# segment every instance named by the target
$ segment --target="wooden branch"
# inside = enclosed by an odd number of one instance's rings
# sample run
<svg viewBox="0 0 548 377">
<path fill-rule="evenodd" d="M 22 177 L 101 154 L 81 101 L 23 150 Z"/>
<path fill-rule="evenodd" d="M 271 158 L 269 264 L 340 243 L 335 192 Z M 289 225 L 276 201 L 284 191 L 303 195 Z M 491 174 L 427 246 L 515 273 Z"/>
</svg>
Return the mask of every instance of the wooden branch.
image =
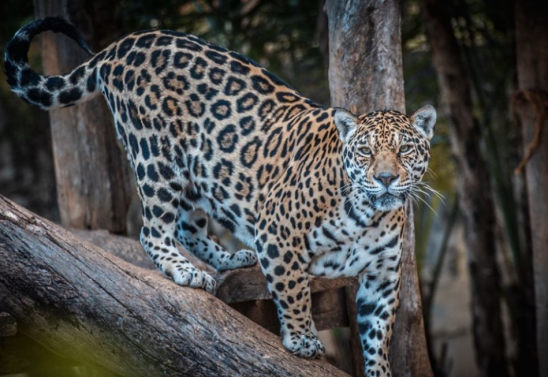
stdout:
<svg viewBox="0 0 548 377">
<path fill-rule="evenodd" d="M 5 311 L 10 313 L 18 322 L 21 331 L 50 349 L 67 357 L 98 365 L 124 376 L 340 376 L 345 374 L 324 362 L 299 359 L 286 351 L 277 337 L 252 322 L 204 291 L 180 287 L 166 279 L 159 279 L 155 273 L 136 267 L 85 241 L 65 230 L 35 215 L 0 196 L 0 300 Z"/>
</svg>

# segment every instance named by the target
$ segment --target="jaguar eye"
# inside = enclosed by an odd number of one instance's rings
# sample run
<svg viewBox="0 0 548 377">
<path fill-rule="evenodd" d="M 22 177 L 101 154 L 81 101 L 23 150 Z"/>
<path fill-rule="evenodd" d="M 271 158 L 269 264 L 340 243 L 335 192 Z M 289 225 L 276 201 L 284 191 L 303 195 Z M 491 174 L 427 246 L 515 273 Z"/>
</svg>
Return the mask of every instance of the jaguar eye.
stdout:
<svg viewBox="0 0 548 377">
<path fill-rule="evenodd" d="M 411 152 L 412 149 L 410 145 L 408 144 L 401 146 L 399 152 L 401 154 L 405 154 Z"/>
<path fill-rule="evenodd" d="M 363 146 L 358 149 L 359 153 L 365 156 L 370 156 L 371 154 L 371 149 L 369 147 Z"/>
</svg>

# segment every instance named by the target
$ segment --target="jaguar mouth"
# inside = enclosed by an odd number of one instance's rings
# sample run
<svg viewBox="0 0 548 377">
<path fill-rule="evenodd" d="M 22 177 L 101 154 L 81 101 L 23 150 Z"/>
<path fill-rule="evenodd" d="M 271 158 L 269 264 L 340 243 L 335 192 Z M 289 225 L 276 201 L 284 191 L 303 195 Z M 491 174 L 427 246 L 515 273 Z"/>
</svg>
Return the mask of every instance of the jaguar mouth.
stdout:
<svg viewBox="0 0 548 377">
<path fill-rule="evenodd" d="M 377 201 L 386 201 L 398 199 L 400 198 L 388 192 L 387 192 L 382 195 L 378 197 L 377 196 Z"/>
<path fill-rule="evenodd" d="M 401 206 L 403 203 L 402 197 L 394 195 L 388 192 L 387 192 L 382 195 L 376 198 L 374 202 L 375 206 L 380 209 L 392 209 Z"/>
</svg>

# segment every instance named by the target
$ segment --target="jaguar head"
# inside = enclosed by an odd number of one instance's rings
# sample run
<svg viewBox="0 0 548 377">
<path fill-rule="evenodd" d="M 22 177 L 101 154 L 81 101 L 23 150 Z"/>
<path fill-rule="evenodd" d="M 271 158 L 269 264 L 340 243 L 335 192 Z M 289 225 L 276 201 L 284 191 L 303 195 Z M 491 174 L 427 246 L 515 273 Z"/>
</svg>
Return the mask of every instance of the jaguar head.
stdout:
<svg viewBox="0 0 548 377">
<path fill-rule="evenodd" d="M 436 118 L 436 111 L 432 106 L 428 105 L 419 109 L 410 117 L 395 111 L 379 111 L 360 116 L 356 116 L 345 110 L 337 109 L 334 114 L 334 120 L 339 132 L 340 137 L 343 142 L 343 156 L 344 166 L 350 180 L 352 188 L 366 196 L 370 204 L 378 211 L 387 211 L 399 208 L 404 205 L 406 198 L 419 189 L 420 181 L 427 170 L 430 152 L 430 141 L 433 135 Z"/>
</svg>

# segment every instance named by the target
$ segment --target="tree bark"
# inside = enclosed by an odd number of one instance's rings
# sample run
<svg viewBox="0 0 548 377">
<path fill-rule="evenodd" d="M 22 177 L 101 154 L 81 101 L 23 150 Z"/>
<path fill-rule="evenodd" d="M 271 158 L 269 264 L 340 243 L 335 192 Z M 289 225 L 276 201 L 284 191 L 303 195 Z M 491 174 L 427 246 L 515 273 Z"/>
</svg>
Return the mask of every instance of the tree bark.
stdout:
<svg viewBox="0 0 548 377">
<path fill-rule="evenodd" d="M 400 21 L 400 2 L 396 0 L 389 0 L 382 2 L 371 0 L 327 0 L 326 6 L 329 22 L 329 79 L 332 105 L 346 108 L 356 114 L 361 114 L 376 110 L 393 109 L 405 113 L 405 103 L 403 82 Z M 427 351 L 416 263 L 414 256 L 414 233 L 412 208 L 408 206 L 402 262 L 402 278 L 400 296 L 400 306 L 397 313 L 390 353 L 390 362 L 395 376 L 433 376 Z"/>
<path fill-rule="evenodd" d="M 72 108 L 52 110 L 50 115 L 59 207 L 62 224 L 68 227 L 87 229 L 106 229 L 115 233 L 125 233 L 127 228 L 126 217 L 130 199 L 127 163 L 117 143 L 111 114 L 102 96 Z M 62 16 L 71 22 L 81 31 L 92 48 L 103 48 L 112 36 L 106 38 L 104 33 L 112 31 L 112 4 L 110 14 L 105 11 L 105 4 L 113 3 L 102 0 L 92 2 L 81 0 L 34 0 L 36 18 L 48 16 Z M 76 43 L 68 38 L 50 33 L 42 34 L 42 58 L 44 74 L 51 75 L 69 72 L 91 58 Z"/>
<path fill-rule="evenodd" d="M 158 278 L 156 274 L 129 264 L 46 220 L 40 218 L 0 196 L 0 301 L 4 309 L 17 320 L 19 330 L 59 354 L 91 364 L 99 365 L 123 376 L 335 376 L 346 376 L 342 372 L 324 362 L 300 359 L 288 353 L 282 346 L 279 338 L 252 322 L 204 291 L 179 287 L 167 279 Z"/>
<path fill-rule="evenodd" d="M 479 123 L 473 113 L 470 85 L 459 51 L 458 43 L 453 33 L 449 17 L 439 0 L 421 0 L 420 4 L 424 19 L 426 32 L 444 101 L 449 107 L 451 131 L 450 137 L 459 175 L 457 181 L 460 211 L 464 218 L 465 228 L 465 240 L 468 250 L 471 285 L 473 328 L 476 359 L 482 376 L 492 376 L 503 377 L 508 375 L 508 369 L 505 353 L 505 343 L 500 308 L 501 292 L 496 256 L 495 236 L 493 227 L 495 222 L 493 201 L 491 195 L 489 172 L 481 153 L 480 143 L 481 139 Z"/>
<path fill-rule="evenodd" d="M 539 144 L 525 168 L 532 242 L 534 279 L 536 302 L 537 350 L 539 364 L 539 376 L 548 377 L 548 308 L 548 203 L 546 199 L 546 189 L 548 185 L 548 139 L 547 135 L 548 121 L 546 117 L 542 120 L 542 107 L 545 114 L 548 110 L 548 2 L 539 0 L 521 0 L 515 2 L 516 39 L 517 57 L 518 89 L 522 92 L 529 91 L 540 101 L 540 108 L 535 108 L 535 104 L 527 101 L 517 101 L 517 107 L 524 148 L 533 140 L 537 121 L 543 129 L 542 137 Z"/>
<path fill-rule="evenodd" d="M 17 332 L 17 324 L 15 320 L 12 316 L 7 313 L 0 312 L 0 338 L 2 337 L 6 337 L 15 335 Z"/>
</svg>

